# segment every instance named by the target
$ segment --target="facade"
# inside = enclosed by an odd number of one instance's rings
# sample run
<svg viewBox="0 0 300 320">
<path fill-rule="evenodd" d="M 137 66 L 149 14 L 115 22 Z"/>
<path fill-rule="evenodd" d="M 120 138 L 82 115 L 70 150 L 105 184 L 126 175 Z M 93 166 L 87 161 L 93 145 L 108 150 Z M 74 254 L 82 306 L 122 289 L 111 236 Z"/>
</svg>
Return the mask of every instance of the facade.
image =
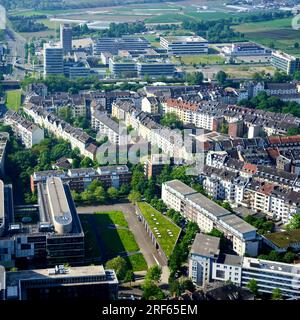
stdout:
<svg viewBox="0 0 300 320">
<path fill-rule="evenodd" d="M 272 66 L 273 66 L 289 75 L 291 75 L 300 70 L 300 59 L 296 57 L 287 54 L 283 52 L 278 51 L 272 52 L 271 62 Z"/>
<path fill-rule="evenodd" d="M 194 283 L 204 287 L 215 281 L 222 282 L 230 282 L 238 286 L 246 288 L 250 280 L 256 280 L 259 292 L 272 294 L 274 289 L 280 289 L 283 297 L 288 298 L 299 298 L 300 294 L 300 269 L 298 265 L 284 263 L 264 260 L 227 254 L 220 254 L 216 244 L 220 239 L 198 234 L 195 239 L 189 259 L 190 266 L 189 271 L 189 276 Z"/>
<path fill-rule="evenodd" d="M 160 46 L 165 49 L 167 50 L 168 54 L 175 55 L 191 55 L 204 54 L 208 53 L 208 41 L 203 38 L 194 36 L 180 36 L 176 37 L 161 37 L 160 40 Z"/>
<path fill-rule="evenodd" d="M 109 69 L 114 78 L 132 78 L 137 77 L 137 69 L 136 62 L 132 60 L 126 59 L 122 59 L 114 57 L 114 58 L 109 59 Z"/>
<path fill-rule="evenodd" d="M 0 263 L 6 267 L 13 267 L 16 261 L 22 258 L 31 261 L 43 262 L 43 264 L 52 265 L 63 263 L 82 264 L 85 255 L 84 246 L 84 235 L 79 218 L 74 205 L 68 185 L 62 183 L 61 179 L 57 177 L 47 178 L 45 185 L 40 183 L 37 185 L 38 205 L 29 209 L 36 212 L 37 217 L 37 221 L 29 223 L 21 222 L 15 222 L 15 218 L 13 209 L 12 190 L 7 186 L 0 185 L 3 196 L 1 200 L 3 207 L 3 201 L 6 214 L 4 222 L 4 231 L 0 239 Z"/>
<path fill-rule="evenodd" d="M 138 62 L 137 65 L 137 72 L 139 77 L 142 78 L 146 76 L 149 76 L 150 78 L 165 77 L 173 77 L 175 72 L 175 65 L 172 63 L 160 61 L 146 61 L 144 62 Z"/>
<path fill-rule="evenodd" d="M 65 183 L 69 185 L 70 189 L 80 193 L 88 187 L 92 181 L 97 180 L 101 182 L 105 188 L 114 187 L 118 189 L 123 184 L 129 184 L 131 180 L 131 173 L 126 165 L 117 165 L 113 166 L 103 166 L 96 169 L 92 168 L 86 168 L 70 169 L 66 172 L 59 170 L 55 170 L 35 172 L 31 176 L 31 188 L 32 192 L 36 192 L 38 184 L 41 183 L 45 184 L 48 178 L 53 177 L 58 177 Z"/>
<path fill-rule="evenodd" d="M 93 41 L 93 54 L 96 55 L 101 55 L 102 52 L 108 52 L 113 55 L 118 55 L 119 50 L 144 50 L 151 47 L 151 44 L 146 39 L 141 37 L 136 37 L 124 36 L 121 38 L 99 38 Z"/>
<path fill-rule="evenodd" d="M 199 286 L 204 286 L 211 281 L 212 275 L 212 270 L 213 262 L 217 261 L 220 251 L 220 238 L 218 238 L 198 233 L 196 236 L 192 245 L 189 257 L 189 273 L 191 280 Z"/>
<path fill-rule="evenodd" d="M 6 114 L 5 115 L 4 122 L 11 127 L 13 131 L 16 136 L 26 148 L 32 148 L 32 146 L 41 142 L 44 138 L 44 130 L 39 127 L 39 126 L 24 118 L 19 114 L 18 113 L 13 111 L 14 110 L 8 110 Z"/>
<path fill-rule="evenodd" d="M 62 46 L 57 44 L 51 43 L 45 43 L 43 48 L 44 50 L 44 77 L 46 77 L 49 75 L 63 75 L 64 73 L 64 63 L 63 58 L 64 54 Z"/>
<path fill-rule="evenodd" d="M 109 142 L 110 141 L 113 145 L 114 144 L 118 145 L 120 141 L 120 128 L 119 124 L 109 117 L 106 113 L 107 112 L 102 112 L 98 110 L 97 110 L 92 114 L 91 119 L 91 125 L 93 129 L 94 130 L 98 133 L 99 137 L 107 137 Z"/>
<path fill-rule="evenodd" d="M 261 46 L 251 42 L 247 42 L 243 43 L 234 43 L 230 46 L 226 46 L 222 48 L 222 54 L 225 56 L 229 56 L 233 57 L 238 56 L 264 56 L 271 55 L 271 50 L 261 47 Z"/>
<path fill-rule="evenodd" d="M 33 118 L 35 123 L 51 132 L 57 137 L 61 138 L 70 142 L 72 149 L 77 148 L 80 150 L 81 155 L 88 157 L 94 160 L 96 156 L 97 148 L 96 144 L 94 139 L 86 133 L 80 128 L 76 128 L 72 126 L 66 122 L 60 119 L 52 113 L 47 111 L 43 107 L 29 104 L 24 108 L 24 112 L 29 115 Z"/>
<path fill-rule="evenodd" d="M 61 24 L 60 27 L 60 43 L 63 50 L 64 55 L 70 54 L 72 51 L 72 26 L 68 24 Z"/>
<path fill-rule="evenodd" d="M 142 99 L 141 106 L 141 110 L 144 112 L 151 114 L 158 114 L 159 112 L 159 108 L 160 104 L 159 100 L 155 97 L 145 97 Z"/>
<path fill-rule="evenodd" d="M 1 133 L 0 134 L 0 174 L 3 176 L 5 172 L 5 159 L 6 149 L 9 138 L 9 133 L 3 132 Z"/>
<path fill-rule="evenodd" d="M 215 228 L 221 231 L 231 244 L 233 251 L 242 256 L 246 253 L 252 256 L 257 256 L 259 241 L 256 233 L 256 229 L 234 214 L 215 203 L 178 180 L 168 181 L 162 184 L 162 199 L 167 206 L 181 213 L 188 220 L 196 222 L 202 232 L 210 232 Z"/>
<path fill-rule="evenodd" d="M 103 299 L 116 300 L 118 297 L 118 280 L 114 270 L 105 270 L 102 265 L 73 267 L 66 268 L 62 265 L 57 265 L 52 269 L 46 269 L 28 270 L 13 272 L 6 272 L 5 277 L 6 278 L 3 299 L 6 300 L 21 300 L 34 301 L 84 299 L 88 297 L 90 299 Z"/>
</svg>

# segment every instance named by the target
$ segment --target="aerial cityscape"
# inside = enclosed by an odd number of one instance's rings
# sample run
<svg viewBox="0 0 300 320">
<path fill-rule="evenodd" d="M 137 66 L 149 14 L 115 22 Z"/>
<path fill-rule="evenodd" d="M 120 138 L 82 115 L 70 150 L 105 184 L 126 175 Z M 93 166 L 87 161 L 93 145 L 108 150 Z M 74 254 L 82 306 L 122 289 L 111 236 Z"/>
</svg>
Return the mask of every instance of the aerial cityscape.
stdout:
<svg viewBox="0 0 300 320">
<path fill-rule="evenodd" d="M 0 301 L 72 301 L 79 300 L 140 301 L 197 302 L 224 300 L 252 301 L 285 300 L 300 300 L 300 0 L 146 0 L 64 0 L 0 0 Z"/>
</svg>

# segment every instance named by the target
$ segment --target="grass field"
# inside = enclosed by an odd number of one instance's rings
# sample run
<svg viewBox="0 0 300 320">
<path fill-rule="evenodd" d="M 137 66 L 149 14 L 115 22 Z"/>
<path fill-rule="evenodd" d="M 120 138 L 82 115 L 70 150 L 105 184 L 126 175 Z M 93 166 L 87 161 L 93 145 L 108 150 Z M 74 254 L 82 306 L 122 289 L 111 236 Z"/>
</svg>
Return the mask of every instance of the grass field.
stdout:
<svg viewBox="0 0 300 320">
<path fill-rule="evenodd" d="M 290 18 L 285 19 L 278 19 L 270 21 L 262 22 L 258 22 L 242 24 L 235 27 L 235 31 L 236 30 L 245 34 L 245 38 L 263 45 L 269 46 L 272 44 L 274 45 L 275 49 L 279 49 L 291 54 L 300 55 L 300 50 L 293 47 L 296 42 L 300 43 L 300 35 L 299 30 L 293 30 L 291 25 L 292 19 Z"/>
<path fill-rule="evenodd" d="M 179 59 L 174 57 L 173 60 L 176 63 L 182 63 L 185 65 L 191 65 L 198 64 L 196 65 L 207 64 L 223 64 L 225 61 L 226 60 L 218 55 L 195 55 L 193 56 L 183 56 Z"/>
<path fill-rule="evenodd" d="M 111 211 L 109 212 L 97 212 L 93 215 L 80 215 L 81 222 L 86 236 L 85 242 L 86 256 L 88 258 L 100 257 L 104 260 L 109 260 L 116 256 L 124 254 L 127 252 L 132 254 L 124 258 L 133 271 L 141 271 L 147 269 L 147 265 L 143 255 L 138 251 L 140 250 L 136 242 L 133 233 L 128 228 L 128 224 L 122 212 L 118 211 Z M 96 234 L 97 233 L 101 240 L 103 247 L 99 248 L 98 241 Z"/>
<path fill-rule="evenodd" d="M 18 111 L 21 105 L 21 90 L 8 90 L 10 91 L 6 91 L 6 105 L 8 109 L 12 109 L 13 110 Z"/>
<path fill-rule="evenodd" d="M 181 229 L 170 220 L 163 215 L 148 204 L 144 202 L 138 202 L 138 206 L 146 220 L 147 220 L 148 224 L 152 231 L 156 236 L 156 238 L 168 258 L 170 256 L 173 250 L 175 245 Z M 157 233 L 155 232 L 154 228 L 157 228 L 157 231 L 160 233 L 161 237 L 158 237 Z M 172 238 L 167 231 L 169 231 L 173 234 Z"/>
</svg>

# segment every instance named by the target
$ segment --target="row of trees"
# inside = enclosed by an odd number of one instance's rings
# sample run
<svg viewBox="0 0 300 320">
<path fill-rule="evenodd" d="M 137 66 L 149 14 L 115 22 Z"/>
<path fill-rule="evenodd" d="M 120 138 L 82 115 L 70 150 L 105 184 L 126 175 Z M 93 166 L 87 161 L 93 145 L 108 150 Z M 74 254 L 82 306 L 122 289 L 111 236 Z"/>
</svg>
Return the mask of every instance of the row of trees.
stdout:
<svg viewBox="0 0 300 320">
<path fill-rule="evenodd" d="M 71 191 L 74 201 L 77 202 L 92 203 L 97 202 L 98 204 L 102 204 L 109 200 L 113 201 L 125 196 L 128 194 L 128 186 L 124 184 L 120 187 L 120 191 L 114 187 L 109 187 L 106 191 L 102 184 L 99 180 L 93 180 L 92 182 L 83 192 L 79 193 L 74 190 Z"/>
<path fill-rule="evenodd" d="M 257 281 L 255 279 L 251 279 L 247 284 L 247 287 L 256 297 L 259 296 L 258 285 Z M 272 290 L 272 300 L 281 300 L 282 298 L 282 293 L 280 289 L 278 288 L 276 288 Z"/>
<path fill-rule="evenodd" d="M 286 101 L 288 102 L 283 101 L 277 97 L 273 96 L 268 96 L 266 92 L 262 91 L 256 96 L 249 100 L 240 100 L 239 105 L 249 108 L 256 109 L 261 109 L 267 111 L 281 113 L 285 113 L 283 114 L 289 113 L 297 117 L 300 117 L 300 106 L 297 102 L 291 101 Z"/>
</svg>

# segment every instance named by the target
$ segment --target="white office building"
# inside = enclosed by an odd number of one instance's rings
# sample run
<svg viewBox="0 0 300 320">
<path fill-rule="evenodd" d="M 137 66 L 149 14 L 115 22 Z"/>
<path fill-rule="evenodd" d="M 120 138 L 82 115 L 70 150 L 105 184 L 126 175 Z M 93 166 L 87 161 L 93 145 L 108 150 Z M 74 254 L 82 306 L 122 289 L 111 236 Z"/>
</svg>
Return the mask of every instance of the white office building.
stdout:
<svg viewBox="0 0 300 320">
<path fill-rule="evenodd" d="M 63 75 L 64 73 L 64 68 L 63 55 L 64 57 L 63 49 L 60 44 L 49 43 L 45 43 L 44 46 L 44 77 L 46 77 L 49 75 Z"/>
</svg>

